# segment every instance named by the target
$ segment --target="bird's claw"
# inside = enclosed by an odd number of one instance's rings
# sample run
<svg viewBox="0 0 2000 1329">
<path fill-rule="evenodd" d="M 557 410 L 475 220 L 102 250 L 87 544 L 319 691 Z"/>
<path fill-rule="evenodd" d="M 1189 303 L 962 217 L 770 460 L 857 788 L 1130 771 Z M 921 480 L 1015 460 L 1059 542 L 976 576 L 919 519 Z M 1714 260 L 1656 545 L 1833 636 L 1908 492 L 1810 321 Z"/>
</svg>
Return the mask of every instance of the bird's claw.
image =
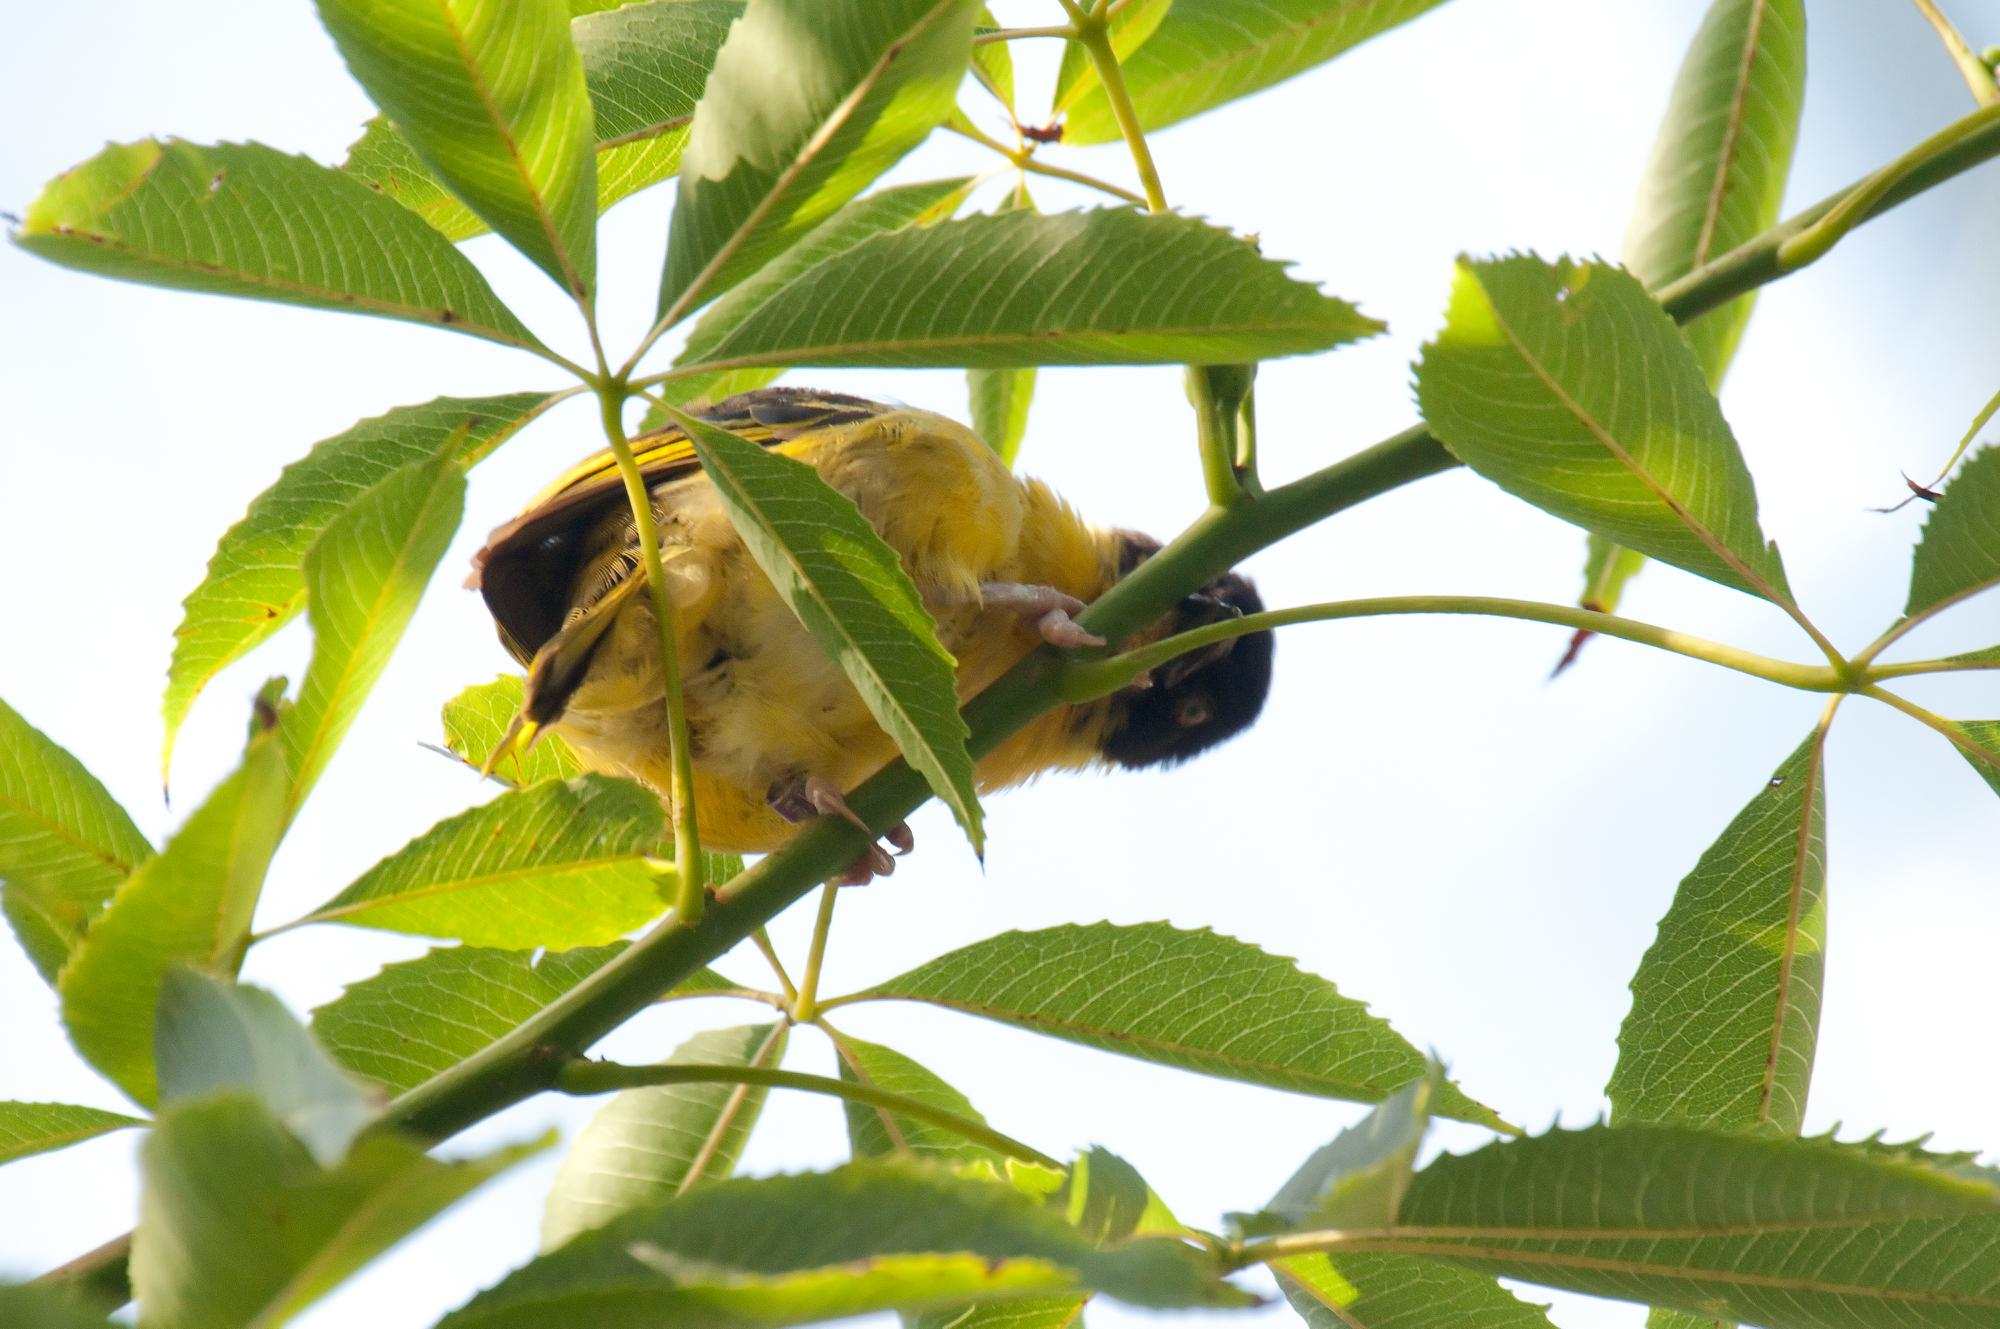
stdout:
<svg viewBox="0 0 2000 1329">
<path fill-rule="evenodd" d="M 1062 649 L 1106 645 L 1105 639 L 1089 632 L 1073 621 L 1073 615 L 1082 612 L 1086 606 L 1082 600 L 1049 586 L 999 582 L 987 582 L 980 587 L 984 606 L 1010 609 L 1024 619 L 1032 621 L 1043 640 Z"/>
<path fill-rule="evenodd" d="M 873 831 L 849 806 L 836 786 L 818 775 L 809 775 L 788 785 L 774 789 L 767 802 L 786 821 L 797 823 L 815 815 L 837 816 L 873 837 Z M 877 844 L 872 844 L 850 866 L 830 880 L 835 885 L 865 885 L 878 876 L 891 876 L 895 869 L 895 856 Z M 900 821 L 885 832 L 883 837 L 895 848 L 897 856 L 912 852 L 915 838 L 906 822 Z"/>
</svg>

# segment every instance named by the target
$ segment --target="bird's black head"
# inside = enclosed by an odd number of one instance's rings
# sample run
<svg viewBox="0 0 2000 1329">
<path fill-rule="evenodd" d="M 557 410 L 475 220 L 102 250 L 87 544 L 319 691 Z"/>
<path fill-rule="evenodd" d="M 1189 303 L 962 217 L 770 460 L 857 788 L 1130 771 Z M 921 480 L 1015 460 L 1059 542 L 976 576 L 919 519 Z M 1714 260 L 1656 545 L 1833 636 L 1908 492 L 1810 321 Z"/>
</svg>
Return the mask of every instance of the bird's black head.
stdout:
<svg viewBox="0 0 2000 1329">
<path fill-rule="evenodd" d="M 1121 692 L 1114 701 L 1112 727 L 1102 749 L 1107 758 L 1127 768 L 1176 765 L 1238 734 L 1254 721 L 1263 707 L 1270 685 L 1274 644 L 1273 632 L 1266 630 L 1232 638 L 1191 651 L 1153 670 L 1149 687 Z M 1263 610 L 1263 604 L 1250 580 L 1232 571 L 1183 599 L 1168 616 L 1167 636 Z"/>
</svg>

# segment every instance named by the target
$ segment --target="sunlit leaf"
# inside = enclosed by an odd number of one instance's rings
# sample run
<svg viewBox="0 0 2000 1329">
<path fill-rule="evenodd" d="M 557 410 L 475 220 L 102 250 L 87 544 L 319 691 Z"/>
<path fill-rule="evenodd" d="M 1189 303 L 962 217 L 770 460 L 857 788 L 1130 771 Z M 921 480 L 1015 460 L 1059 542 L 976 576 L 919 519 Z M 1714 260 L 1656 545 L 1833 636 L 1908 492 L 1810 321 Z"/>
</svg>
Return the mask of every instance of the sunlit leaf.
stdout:
<svg viewBox="0 0 2000 1329">
<path fill-rule="evenodd" d="M 543 954 L 463 946 L 435 949 L 414 960 L 390 964 L 371 977 L 348 985 L 340 997 L 312 1012 L 312 1031 L 340 1064 L 393 1092 L 403 1092 L 476 1054 L 515 1029 L 620 952 L 622 944 Z"/>
<path fill-rule="evenodd" d="M 51 983 L 112 891 L 154 852 L 123 808 L 78 760 L 0 700 L 0 876 L 7 916 L 27 954 L 45 980 Z"/>
<path fill-rule="evenodd" d="M 1929 615 L 2000 583 L 2000 447 L 1987 447 L 1968 460 L 1951 481 L 1930 514 L 1914 556 L 1910 591 L 1905 609 L 1906 616 Z"/>
<path fill-rule="evenodd" d="M 930 1122 L 920 1121 L 885 1108 L 849 1101 L 843 1104 L 851 1150 L 855 1158 L 873 1158 L 905 1153 L 946 1163 L 986 1162 L 998 1165 L 1003 1161 L 993 1150 Z M 835 1039 L 841 1080 L 893 1092 L 984 1125 L 985 1119 L 962 1093 L 907 1056 L 890 1048 L 842 1034 Z"/>
<path fill-rule="evenodd" d="M 1871 1149 L 1665 1126 L 1597 1127 L 1490 1145 L 1469 1155 L 1441 1157 L 1415 1175 L 1394 1229 L 1354 1238 L 1351 1248 L 1434 1257 L 1490 1273 L 1594 1295 L 1641 1301 L 1778 1329 L 1961 1328 L 2000 1322 L 2000 1189 L 1922 1165 L 1892 1161 Z"/>
<path fill-rule="evenodd" d="M 1650 289 L 1657 290 L 1776 224 L 1795 145 L 1803 102 L 1806 64 L 1804 0 L 1714 0 L 1686 52 L 1659 130 L 1624 245 L 1626 266 Z M 1752 291 L 1682 326 L 1711 387 L 1719 387 L 1753 309 Z M 1583 606 L 1614 613 L 1624 585 L 1644 562 L 1638 555 L 1593 535 L 1588 560 Z"/>
<path fill-rule="evenodd" d="M 526 687 L 520 675 L 504 675 L 488 683 L 467 687 L 444 705 L 442 715 L 446 747 L 474 770 L 481 769 L 522 706 Z M 583 770 L 573 751 L 555 734 L 543 732 L 526 754 L 514 747 L 494 769 L 491 775 L 519 788 L 550 780 L 570 780 Z"/>
<path fill-rule="evenodd" d="M 1161 25 L 1173 0 L 1127 0 L 1111 14 L 1108 30 L 1113 52 L 1122 68 Z M 1102 96 L 1095 66 L 1081 42 L 1065 42 L 1052 101 L 1053 110 L 1060 116 L 1089 94 Z M 1065 137 L 1080 143 L 1088 140 L 1076 136 L 1074 125 L 1065 125 Z M 1117 137 L 1116 125 L 1111 136 Z"/>
<path fill-rule="evenodd" d="M 938 642 L 935 625 L 899 558 L 849 499 L 829 486 L 809 465 L 766 450 L 714 425 L 675 412 L 740 537 L 779 594 L 852 683 L 874 718 L 953 813 L 977 851 L 983 851 L 983 831 L 965 725 L 958 713 L 953 659 Z"/>
<path fill-rule="evenodd" d="M 471 262 L 405 210 L 336 170 L 256 144 L 199 145 L 171 139 L 114 145 L 50 183 L 13 236 L 18 245 L 65 266 L 149 284 L 377 315 L 431 324 L 520 347 L 540 347 L 536 338 L 501 302 Z"/>
<path fill-rule="evenodd" d="M 717 300 L 694 325 L 675 364 L 696 363 L 783 287 L 811 268 L 876 234 L 941 220 L 955 210 L 969 192 L 972 179 L 959 178 L 889 188 L 845 204 L 797 242 Z M 667 402 L 684 407 L 698 400 L 713 401 L 767 384 L 783 372 L 783 365 L 688 375 L 665 381 L 658 390 Z M 646 418 L 645 429 L 662 428 L 670 422 L 660 408 L 654 405 Z"/>
<path fill-rule="evenodd" d="M 1824 734 L 1816 731 L 1787 758 L 1683 880 L 1632 982 L 1633 1003 L 1619 1036 L 1620 1055 L 1607 1089 L 1616 1123 L 1675 1121 L 1724 1129 L 1769 1127 L 1794 1135 L 1802 1124 L 1816 1045 L 1825 959 L 1826 900 Z"/>
<path fill-rule="evenodd" d="M 1333 984 L 1255 946 L 1207 931 L 1182 931 L 1161 922 L 1126 926 L 1104 923 L 1007 933 L 969 945 L 867 990 L 868 997 L 926 1001 L 1112 1052 L 1222 1077 L 1333 1098 L 1376 1103 L 1428 1072 L 1426 1058 L 1359 1002 L 1340 994 Z M 1494 1114 L 1445 1081 L 1432 1103 L 1439 1115 L 1495 1126 Z"/>
<path fill-rule="evenodd" d="M 1012 56 L 1006 42 L 987 42 L 973 46 L 971 72 L 978 82 L 1005 108 L 1012 113 L 1015 96 L 1015 80 Z M 993 30 L 1000 26 L 988 7 L 982 6 L 975 23 L 979 30 Z"/>
<path fill-rule="evenodd" d="M 1123 61 L 1123 75 L 1141 125 L 1148 130 L 1164 127 L 1290 78 L 1438 5 L 1442 0 L 1271 0 L 1251 6 L 1236 0 L 1175 0 L 1156 30 Z M 1101 86 L 1093 86 L 1070 106 L 1065 139 L 1079 145 L 1114 141 L 1121 135 Z"/>
<path fill-rule="evenodd" d="M 147 1329 L 221 1329 L 225 1326 L 279 1324 L 495 1174 L 542 1145 L 506 1149 L 464 1161 L 431 1160 L 420 1143 L 380 1134 L 364 1137 L 338 1166 L 325 1170 L 253 1097 L 230 1094 L 185 1102 L 165 1111 L 141 1151 L 143 1184 L 131 1260 L 133 1290 L 145 1309 Z"/>
<path fill-rule="evenodd" d="M 1685 54 L 1657 135 L 1624 243 L 1625 264 L 1650 289 L 1659 289 L 1776 224 L 1798 132 L 1806 74 L 1806 19 L 1803 0 L 1714 0 Z M 1683 330 L 1712 386 L 1719 384 L 1750 315 L 1755 294 L 1746 294 L 1692 321 Z"/>
<path fill-rule="evenodd" d="M 564 3 L 553 0 L 316 0 L 319 12 L 354 77 L 401 131 L 418 157 L 486 222 L 578 299 L 588 299 L 593 288 L 597 190 L 592 107 Z"/>
<path fill-rule="evenodd" d="M 1428 1106 L 1443 1076 L 1434 1067 L 1431 1074 L 1404 1087 L 1315 1153 L 1286 1181 L 1258 1218 L 1295 1227 L 1364 1228 L 1393 1224 L 1431 1120 Z"/>
<path fill-rule="evenodd" d="M 233 1089 L 254 1097 L 323 1167 L 336 1165 L 378 1106 L 357 1083 L 346 1076 L 278 998 L 258 988 L 224 983 L 183 967 L 169 970 L 163 979 L 154 1042 L 161 1105 Z"/>
<path fill-rule="evenodd" d="M 684 152 L 659 305 L 661 315 L 677 317 L 717 295 L 783 250 L 916 146 L 948 114 L 969 61 L 977 0 L 751 0 L 715 60 Z"/>
<path fill-rule="evenodd" d="M 968 371 L 968 392 L 971 425 L 1011 470 L 1026 430 L 1030 403 L 1035 389 L 1037 370 L 1031 366 L 1011 369 L 973 369 Z M 1024 186 L 1019 184 L 1001 211 L 1035 211 L 1034 205 Z"/>
<path fill-rule="evenodd" d="M 2000 721 L 1965 720 L 1958 723 L 1976 741 L 1991 751 L 2000 753 Z M 1973 753 L 1962 753 L 1978 773 L 1996 792 L 2000 794 L 2000 767 L 1976 757 Z"/>
<path fill-rule="evenodd" d="M 764 1086 L 692 1082 L 639 1088 L 616 1093 L 577 1136 L 552 1184 L 543 1213 L 541 1243 L 544 1250 L 555 1249 L 579 1233 L 600 1227 L 624 1212 L 680 1194 L 692 1186 L 730 1175 L 762 1110 L 768 1091 Z M 684 1042 L 667 1059 L 668 1064 L 774 1067 L 782 1061 L 788 1034 L 784 1024 L 762 1024 L 705 1031 Z"/>
<path fill-rule="evenodd" d="M 742 12 L 741 0 L 652 0 L 620 6 L 608 3 L 576 18 L 570 25 L 594 111 L 597 171 L 597 208 L 600 213 L 625 198 L 676 173 L 695 104 L 731 21 Z M 432 175 L 405 138 L 381 115 L 370 121 L 341 168 L 396 199 L 450 239 L 456 242 L 487 231 L 487 225 Z"/>
<path fill-rule="evenodd" d="M 1278 1261 L 1272 1268 L 1281 1292 L 1310 1329 L 1554 1329 L 1543 1308 L 1520 1300 L 1489 1276 L 1431 1261 L 1400 1255 L 1343 1252 L 1335 1263 L 1322 1254 Z"/>
<path fill-rule="evenodd" d="M 1382 325 L 1287 273 L 1283 264 L 1264 258 L 1247 241 L 1195 219 L 1119 208 L 1045 215 L 1021 211 L 981 215 L 869 237 L 807 270 L 767 300 L 689 366 L 716 369 L 774 365 L 1000 368 L 1058 364 L 1236 362 L 1318 351 L 1378 333 Z"/>
<path fill-rule="evenodd" d="M 158 856 L 142 864 L 120 887 L 63 970 L 59 981 L 63 1019 L 74 1045 L 90 1064 L 141 1104 L 153 1104 L 156 1094 L 153 1034 L 162 981 L 169 969 L 182 964 L 227 976 L 237 969 L 269 862 L 282 834 L 287 769 L 276 733 L 266 730 L 250 740 L 241 766 L 209 795 Z"/>
<path fill-rule="evenodd" d="M 519 1269 L 443 1321 L 439 1329 L 494 1329 L 514 1325 L 550 1329 L 603 1325 L 615 1313 L 622 1323 L 673 1324 L 677 1329 L 801 1323 L 882 1309 L 1035 1296 L 1092 1288 L 1144 1306 L 1240 1303 L 1243 1297 L 1216 1279 L 1212 1256 L 1170 1237 L 1142 1237 L 1100 1250 L 1047 1206 L 1006 1184 L 976 1180 L 907 1162 L 871 1162 L 824 1173 L 720 1181 L 626 1214 Z"/>
<path fill-rule="evenodd" d="M 0 1163 L 64 1148 L 119 1129 L 145 1124 L 141 1119 L 92 1107 L 50 1102 L 0 1101 Z"/>
<path fill-rule="evenodd" d="M 561 398 L 550 393 L 525 393 L 483 398 L 446 398 L 390 411 L 318 443 L 308 455 L 287 467 L 219 541 L 202 581 L 184 601 L 163 705 L 166 727 L 165 766 L 182 723 L 197 696 L 218 673 L 292 619 L 305 603 L 304 555 L 330 523 L 398 467 L 436 457 L 455 432 L 464 431 L 457 461 L 465 468 L 477 463 Z"/>
<path fill-rule="evenodd" d="M 1446 328 L 1425 349 L 1418 370 L 1418 395 L 1428 425 L 1440 440 L 1475 471 L 1534 505 L 1634 550 L 1739 589 L 1787 604 L 1790 596 L 1777 552 L 1761 535 L 1752 479 L 1696 359 L 1674 324 L 1631 275 L 1610 267 L 1522 257 L 1460 262 Z"/>
<path fill-rule="evenodd" d="M 589 773 L 569 782 L 547 781 L 513 791 L 439 823 L 372 868 L 300 922 L 338 922 L 463 941 L 471 945 L 521 949 L 545 946 L 560 949 L 607 944 L 656 917 L 666 909 L 659 867 L 649 859 L 665 835 L 665 816 L 657 796 L 635 783 Z"/>
<path fill-rule="evenodd" d="M 295 703 L 280 728 L 291 776 L 286 812 L 294 812 L 316 782 L 388 661 L 459 523 L 467 482 L 457 458 L 462 447 L 449 441 L 432 459 L 410 462 L 389 473 L 332 516 L 303 558 L 302 569 L 314 639 L 313 655 Z"/>
</svg>

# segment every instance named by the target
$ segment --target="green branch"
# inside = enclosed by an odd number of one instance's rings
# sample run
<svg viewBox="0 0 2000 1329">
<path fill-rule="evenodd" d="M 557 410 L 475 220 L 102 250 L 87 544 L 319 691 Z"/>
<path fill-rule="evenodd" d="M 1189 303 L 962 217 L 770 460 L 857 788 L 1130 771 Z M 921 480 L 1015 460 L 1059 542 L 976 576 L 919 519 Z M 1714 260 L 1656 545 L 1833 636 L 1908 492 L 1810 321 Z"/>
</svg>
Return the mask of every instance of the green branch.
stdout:
<svg viewBox="0 0 2000 1329">
<path fill-rule="evenodd" d="M 1067 663 L 1057 686 L 1065 702 L 1085 702 L 1131 685 L 1146 673 L 1191 650 L 1250 633 L 1301 623 L 1396 615 L 1479 615 L 1545 623 L 1588 631 L 1647 645 L 1805 691 L 1834 692 L 1847 691 L 1850 679 L 1832 667 L 1787 662 L 1651 624 L 1577 607 L 1511 599 L 1469 596 L 1407 596 L 1320 603 L 1255 614 L 1194 629 L 1107 659 Z"/>
<path fill-rule="evenodd" d="M 607 384 L 599 388 L 603 426 L 617 463 L 637 529 L 643 569 L 657 622 L 671 758 L 670 792 L 673 800 L 675 861 L 678 883 L 673 921 L 689 925 L 699 919 L 705 902 L 705 884 L 694 797 L 690 736 L 682 687 L 674 605 L 665 578 L 651 500 L 621 421 L 625 392 L 622 384 Z"/>
<path fill-rule="evenodd" d="M 592 1095 L 626 1089 L 688 1083 L 725 1083 L 792 1089 L 835 1097 L 884 1110 L 934 1125 L 1000 1154 L 1057 1169 L 1061 1162 L 976 1120 L 900 1094 L 859 1083 L 808 1074 L 751 1066 L 671 1064 L 632 1065 L 579 1059 L 564 1066 L 557 1074 L 554 1088 L 570 1095 Z"/>
<path fill-rule="evenodd" d="M 391 1101 L 375 1125 L 443 1139 L 553 1085 L 563 1065 L 853 861 L 868 846 L 864 835 L 839 818 L 819 818 L 802 826 L 791 841 L 730 881 L 703 915 L 685 925 L 671 917 L 503 1038 Z M 1460 464 L 1419 425 L 1236 508 L 1211 510 L 1092 605 L 1079 620 L 1090 630 L 1117 639 L 1157 619 L 1182 598 L 1247 556 L 1339 511 Z M 1697 270 L 1657 293 L 1670 314 L 1683 323 L 1786 274 L 1777 264 L 1778 246 L 1826 215 L 1853 191 L 1839 193 Z M 964 708 L 974 754 L 980 756 L 1057 703 L 1062 661 L 1045 649 L 1027 657 Z M 1965 131 L 1932 136 L 1891 186 L 1870 199 L 1864 222 L 2000 154 L 2000 120 L 1982 111 L 1957 123 Z M 848 795 L 849 805 L 870 825 L 906 818 L 929 795 L 926 783 L 902 762 L 894 762 Z M 47 1275 L 71 1286 L 103 1287 L 120 1278 L 128 1242 L 115 1240 Z"/>
</svg>

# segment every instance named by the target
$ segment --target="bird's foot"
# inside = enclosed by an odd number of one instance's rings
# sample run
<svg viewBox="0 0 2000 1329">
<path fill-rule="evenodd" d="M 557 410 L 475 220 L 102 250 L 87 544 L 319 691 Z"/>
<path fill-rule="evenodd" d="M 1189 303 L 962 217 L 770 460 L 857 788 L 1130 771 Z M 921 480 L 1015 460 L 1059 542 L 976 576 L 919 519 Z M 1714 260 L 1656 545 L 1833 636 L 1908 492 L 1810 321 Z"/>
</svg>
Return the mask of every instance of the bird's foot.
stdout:
<svg viewBox="0 0 2000 1329">
<path fill-rule="evenodd" d="M 986 607 L 1008 609 L 1032 623 L 1043 640 L 1058 647 L 1069 648 L 1106 645 L 1105 639 L 1089 632 L 1073 621 L 1072 615 L 1082 612 L 1086 606 L 1083 601 L 1049 586 L 1001 582 L 985 582 L 980 587 L 982 602 Z"/>
<path fill-rule="evenodd" d="M 774 788 L 768 799 L 769 804 L 780 816 L 793 823 L 801 822 L 815 815 L 837 816 L 872 836 L 872 830 L 847 804 L 843 795 L 832 783 L 817 775 L 808 775 Z M 876 877 L 893 875 L 896 856 L 907 854 L 914 849 L 914 836 L 906 822 L 900 821 L 885 832 L 883 836 L 896 851 L 894 856 L 877 844 L 873 844 L 846 869 L 831 880 L 834 885 L 866 885 Z"/>
</svg>

